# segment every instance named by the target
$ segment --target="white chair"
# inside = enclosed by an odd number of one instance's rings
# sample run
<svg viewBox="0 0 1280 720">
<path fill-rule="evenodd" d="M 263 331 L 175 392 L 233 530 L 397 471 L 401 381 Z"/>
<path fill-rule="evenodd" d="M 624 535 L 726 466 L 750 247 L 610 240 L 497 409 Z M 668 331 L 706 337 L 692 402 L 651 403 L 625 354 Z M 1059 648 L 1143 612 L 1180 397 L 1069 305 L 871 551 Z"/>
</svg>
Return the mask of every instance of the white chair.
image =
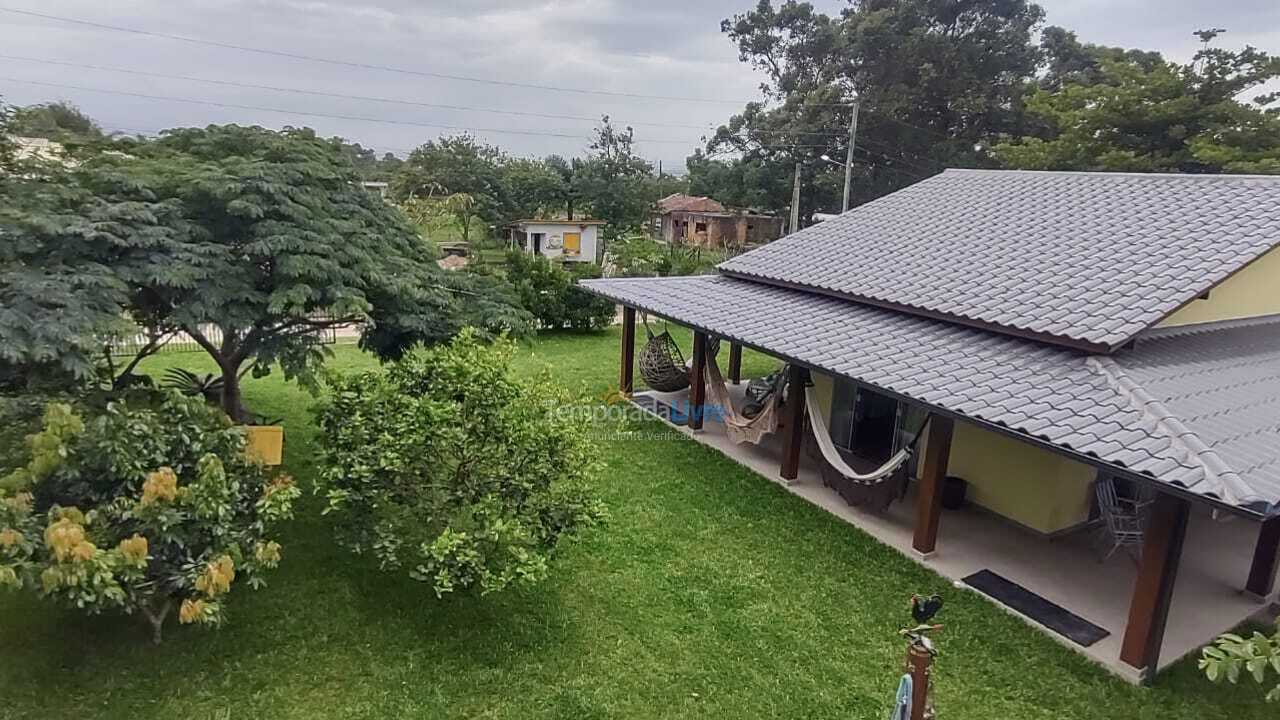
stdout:
<svg viewBox="0 0 1280 720">
<path fill-rule="evenodd" d="M 1100 562 L 1104 562 L 1123 547 L 1136 562 L 1140 560 L 1150 506 L 1154 500 L 1144 488 L 1140 487 L 1136 498 L 1122 497 L 1118 494 L 1114 478 L 1102 477 L 1094 484 L 1103 525 L 1100 536 L 1101 550 L 1106 552 L 1100 556 Z"/>
</svg>

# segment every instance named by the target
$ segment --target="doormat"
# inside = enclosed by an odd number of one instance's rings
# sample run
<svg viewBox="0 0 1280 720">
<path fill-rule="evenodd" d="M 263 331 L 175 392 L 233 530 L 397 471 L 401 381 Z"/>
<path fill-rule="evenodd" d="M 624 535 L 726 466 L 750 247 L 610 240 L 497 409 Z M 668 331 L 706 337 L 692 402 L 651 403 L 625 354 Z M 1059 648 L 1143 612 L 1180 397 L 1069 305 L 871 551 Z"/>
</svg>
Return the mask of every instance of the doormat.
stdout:
<svg viewBox="0 0 1280 720">
<path fill-rule="evenodd" d="M 989 570 L 985 569 L 962 579 L 967 585 L 1057 633 L 1084 647 L 1088 647 L 1110 635 L 1109 631 L 1096 625 L 1031 591 Z"/>
<path fill-rule="evenodd" d="M 681 427 L 687 423 L 687 416 L 683 413 L 673 413 L 672 408 L 669 404 L 663 402 L 650 395 L 644 394 L 637 394 L 632 397 L 633 403 L 643 410 L 661 419 Z"/>
</svg>

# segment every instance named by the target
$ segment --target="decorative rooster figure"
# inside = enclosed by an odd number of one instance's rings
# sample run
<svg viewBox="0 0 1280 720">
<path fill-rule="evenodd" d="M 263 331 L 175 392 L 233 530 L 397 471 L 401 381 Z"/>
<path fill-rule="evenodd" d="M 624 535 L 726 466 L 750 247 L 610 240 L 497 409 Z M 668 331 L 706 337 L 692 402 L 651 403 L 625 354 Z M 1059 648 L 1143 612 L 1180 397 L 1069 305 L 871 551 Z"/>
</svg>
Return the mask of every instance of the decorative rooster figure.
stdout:
<svg viewBox="0 0 1280 720">
<path fill-rule="evenodd" d="M 942 598 L 935 594 L 928 597 L 913 594 L 910 599 L 910 610 L 915 626 L 899 630 L 900 634 L 909 640 L 907 655 L 906 674 L 902 677 L 891 720 L 927 720 L 935 717 L 929 694 L 931 666 L 937 651 L 928 633 L 942 629 L 942 625 L 930 622 L 943 606 Z"/>
</svg>

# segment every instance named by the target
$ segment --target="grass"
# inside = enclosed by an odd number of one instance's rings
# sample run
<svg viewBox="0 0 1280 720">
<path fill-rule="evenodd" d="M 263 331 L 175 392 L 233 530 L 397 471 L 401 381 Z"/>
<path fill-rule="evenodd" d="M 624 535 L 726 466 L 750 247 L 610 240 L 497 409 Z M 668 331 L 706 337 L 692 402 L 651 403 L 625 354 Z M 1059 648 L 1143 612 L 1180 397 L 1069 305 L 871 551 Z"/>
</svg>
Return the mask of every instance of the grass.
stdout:
<svg viewBox="0 0 1280 720">
<path fill-rule="evenodd" d="M 1209 684 L 1187 660 L 1162 675 L 1153 689 L 1131 687 L 971 593 L 947 593 L 942 578 L 720 455 L 653 422 L 599 425 L 600 453 L 608 461 L 597 487 L 612 509 L 612 523 L 562 552 L 550 580 L 536 588 L 489 597 L 436 601 L 427 588 L 401 577 L 385 575 L 335 546 L 316 499 L 309 496 L 284 534 L 285 560 L 264 591 L 236 590 L 227 627 L 214 631 L 170 626 L 164 646 L 152 647 L 136 617 L 87 618 L 16 595 L 0 596 L 0 718 L 471 718 L 886 717 L 903 658 L 903 644 L 894 633 L 906 618 L 905 598 L 912 592 L 942 589 L 948 597 L 934 697 L 942 719 L 1275 718 L 1256 686 L 1222 687 Z M 552 334 L 539 339 L 518 358 L 524 371 L 548 365 L 565 384 L 597 397 L 615 380 L 618 337 L 615 331 L 594 335 Z M 314 436 L 307 393 L 275 375 L 247 382 L 246 397 L 254 410 L 286 418 L 288 469 L 306 484 L 313 476 Z M 329 363 L 340 370 L 373 366 L 371 359 L 345 345 Z M 203 370 L 209 366 L 199 355 L 169 355 L 146 367 L 154 374 L 170 363 Z M 747 352 L 743 372 L 759 375 L 773 366 L 767 359 Z"/>
</svg>

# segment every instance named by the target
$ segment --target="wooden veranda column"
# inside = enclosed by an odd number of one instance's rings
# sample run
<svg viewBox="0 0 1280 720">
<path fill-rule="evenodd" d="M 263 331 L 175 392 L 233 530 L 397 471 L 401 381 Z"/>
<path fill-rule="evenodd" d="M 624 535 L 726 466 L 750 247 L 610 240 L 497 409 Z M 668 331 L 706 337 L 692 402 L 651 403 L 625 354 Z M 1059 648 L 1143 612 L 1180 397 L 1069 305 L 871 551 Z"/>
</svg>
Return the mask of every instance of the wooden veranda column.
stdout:
<svg viewBox="0 0 1280 720">
<path fill-rule="evenodd" d="M 804 438 L 803 433 L 806 409 L 805 388 L 809 379 L 809 373 L 807 369 L 791 363 L 789 367 L 788 386 L 786 400 L 784 449 L 780 475 L 783 479 L 794 480 L 798 475 L 801 450 Z"/>
<path fill-rule="evenodd" d="M 1258 599 L 1263 600 L 1270 596 L 1274 589 L 1278 565 L 1280 565 L 1280 516 L 1262 521 L 1249 575 L 1245 588 L 1246 592 Z"/>
<path fill-rule="evenodd" d="M 1165 493 L 1158 493 L 1151 507 L 1138 572 L 1133 591 L 1128 619 L 1123 639 L 1120 657 L 1121 661 L 1139 671 L 1142 681 L 1147 682 L 1155 675 L 1186 533 L 1190 507 L 1187 500 Z"/>
<path fill-rule="evenodd" d="M 707 334 L 700 332 L 695 332 L 693 342 L 693 355 L 690 376 L 688 427 L 693 430 L 702 430 L 705 411 L 706 391 L 705 368 L 706 364 Z"/>
<path fill-rule="evenodd" d="M 619 385 L 619 393 L 628 396 L 632 394 L 634 385 L 634 357 L 636 321 L 636 311 L 634 307 L 626 306 L 623 311 Z"/>
<path fill-rule="evenodd" d="M 730 381 L 735 385 L 740 384 L 741 378 L 741 362 L 742 346 L 737 343 L 730 343 L 729 364 L 728 370 Z"/>
<path fill-rule="evenodd" d="M 940 520 L 942 491 L 949 461 L 949 455 L 955 420 L 935 414 L 929 418 L 925 453 L 918 483 L 916 505 L 916 520 L 913 539 L 913 548 L 922 555 L 929 556 L 935 551 Z"/>
</svg>

